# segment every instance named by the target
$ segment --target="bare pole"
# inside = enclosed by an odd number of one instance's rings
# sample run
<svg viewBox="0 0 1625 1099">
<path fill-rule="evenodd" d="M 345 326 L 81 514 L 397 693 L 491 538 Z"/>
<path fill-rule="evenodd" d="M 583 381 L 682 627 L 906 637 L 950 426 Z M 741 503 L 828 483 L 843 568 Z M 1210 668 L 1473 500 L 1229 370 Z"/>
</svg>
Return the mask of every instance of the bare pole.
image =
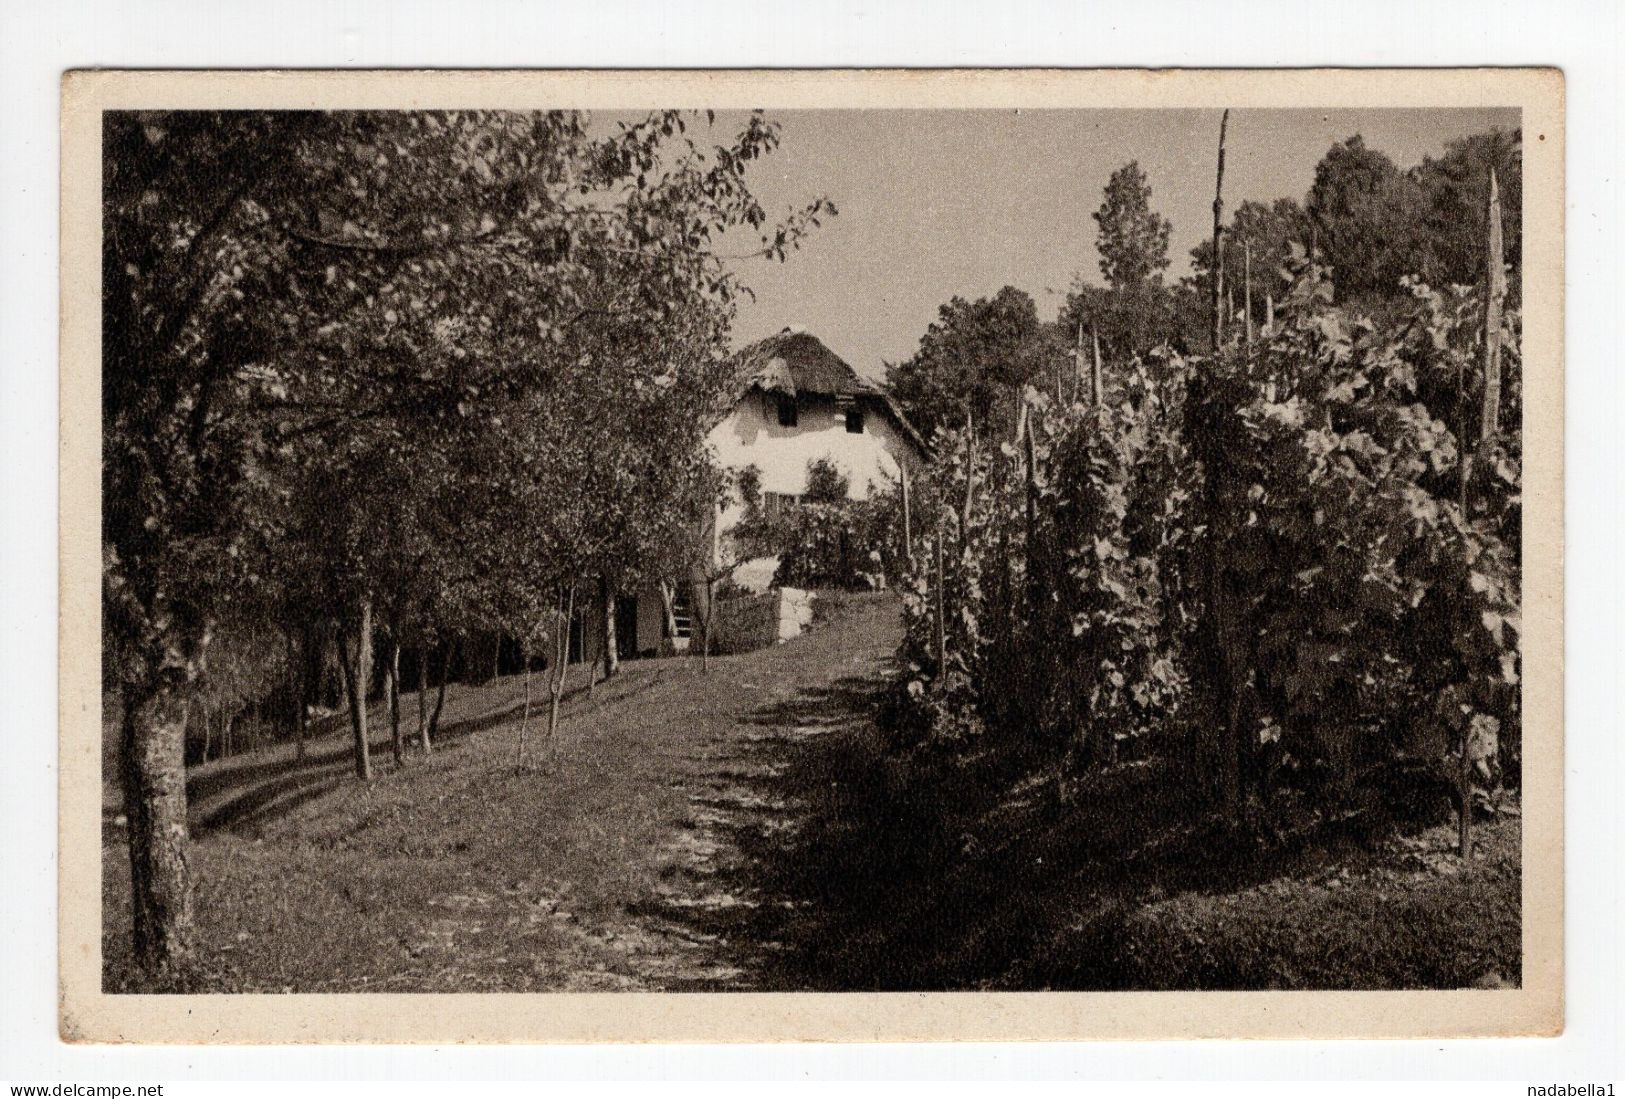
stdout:
<svg viewBox="0 0 1625 1099">
<path fill-rule="evenodd" d="M 1486 270 L 1482 319 L 1483 327 L 1482 364 L 1484 387 L 1478 442 L 1480 449 L 1488 448 L 1498 431 L 1501 378 L 1501 334 L 1503 301 L 1506 291 L 1503 257 L 1503 228 L 1497 177 L 1491 169 L 1486 211 Z M 1472 857 L 1472 811 L 1473 729 L 1470 720 L 1463 730 L 1458 761 L 1458 853 L 1464 861 Z M 1468 493 L 1472 459 L 1463 430 L 1461 444 L 1459 490 L 1463 519 L 1467 519 Z M 1459 391 L 1464 411 L 1460 421 L 1466 425 L 1467 386 L 1464 380 Z"/>
<path fill-rule="evenodd" d="M 1077 326 L 1074 351 L 1074 373 L 1072 395 L 1072 401 L 1076 402 L 1081 384 L 1084 357 L 1083 348 L 1084 325 L 1080 319 Z"/>
<path fill-rule="evenodd" d="M 903 529 L 904 554 L 908 567 L 912 570 L 914 562 L 912 542 L 911 503 L 909 476 L 906 464 L 899 465 Z"/>
<path fill-rule="evenodd" d="M 944 580 L 945 576 L 942 532 L 934 539 L 935 563 L 935 588 L 937 677 L 939 683 L 946 677 L 946 638 Z M 945 531 L 946 524 L 942 524 Z"/>
<path fill-rule="evenodd" d="M 974 421 L 968 413 L 967 419 L 965 462 L 966 466 L 966 486 L 960 523 L 961 557 L 967 560 L 970 552 L 969 541 L 969 532 L 974 498 L 975 476 L 975 438 Z"/>
<path fill-rule="evenodd" d="M 1217 355 L 1221 344 L 1223 325 L 1221 307 L 1221 287 L 1223 275 L 1223 238 L 1222 215 L 1223 211 L 1222 188 L 1225 164 L 1225 145 L 1229 110 L 1225 109 L 1222 116 L 1218 148 L 1215 195 L 1213 206 L 1213 274 L 1211 292 L 1212 352 Z"/>
<path fill-rule="evenodd" d="M 1488 444 L 1498 432 L 1499 409 L 1501 393 L 1501 364 L 1502 356 L 1501 335 L 1503 304 L 1507 289 L 1504 269 L 1502 212 L 1496 174 L 1492 168 L 1489 178 L 1489 191 L 1486 214 L 1487 222 L 1486 289 L 1483 310 L 1484 343 L 1483 347 L 1484 397 L 1481 416 L 1480 444 Z"/>
<path fill-rule="evenodd" d="M 1253 314 L 1253 304 L 1251 282 L 1251 260 L 1250 241 L 1244 241 L 1244 279 L 1245 343 L 1247 355 L 1251 357 L 1253 350 L 1254 337 Z"/>
<path fill-rule="evenodd" d="M 1103 406 L 1103 367 L 1098 328 L 1091 326 L 1092 348 L 1091 375 L 1091 396 L 1094 407 L 1098 410 Z"/>
</svg>

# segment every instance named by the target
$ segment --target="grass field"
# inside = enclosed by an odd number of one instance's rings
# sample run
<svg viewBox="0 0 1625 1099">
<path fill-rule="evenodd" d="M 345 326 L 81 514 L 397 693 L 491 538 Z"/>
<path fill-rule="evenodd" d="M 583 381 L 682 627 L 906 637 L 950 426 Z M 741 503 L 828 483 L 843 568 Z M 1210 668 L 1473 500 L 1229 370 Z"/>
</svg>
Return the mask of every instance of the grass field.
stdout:
<svg viewBox="0 0 1625 1099">
<path fill-rule="evenodd" d="M 1448 853 L 1448 828 L 1356 845 L 1316 842 L 1219 876 L 1156 863 L 1127 870 L 1102 842 L 1125 827 L 1110 797 L 1085 797 L 1061 810 L 1035 792 L 989 806 L 893 750 L 871 720 L 899 638 L 899 608 L 889 595 L 827 599 L 818 626 L 796 641 L 755 653 L 713 659 L 709 676 L 691 658 L 633 661 L 589 698 L 578 679 L 550 751 L 532 714 L 532 766 L 514 767 L 523 686 L 517 677 L 450 691 L 440 746 L 396 770 L 389 761 L 382 711 L 375 712 L 378 778 L 364 786 L 352 777 L 347 726 L 335 720 L 300 762 L 287 746 L 194 767 L 189 782 L 205 988 L 220 991 L 462 991 L 936 988 L 1411 987 L 1518 981 L 1518 820 L 1510 814 L 1480 828 L 1480 857 L 1467 867 Z M 104 811 L 104 975 L 109 990 L 134 990 L 128 959 L 128 871 L 113 790 Z"/>
</svg>

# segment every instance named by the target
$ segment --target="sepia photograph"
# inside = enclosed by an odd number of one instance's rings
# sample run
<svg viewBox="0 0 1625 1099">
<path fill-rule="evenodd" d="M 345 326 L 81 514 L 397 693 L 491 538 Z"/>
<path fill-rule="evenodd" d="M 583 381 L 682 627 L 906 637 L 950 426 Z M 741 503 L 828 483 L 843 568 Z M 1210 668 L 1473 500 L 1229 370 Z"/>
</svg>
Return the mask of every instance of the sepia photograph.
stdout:
<svg viewBox="0 0 1625 1099">
<path fill-rule="evenodd" d="M 550 1007 L 528 1036 L 689 1035 L 683 1015 L 731 1012 L 733 1037 L 837 1035 L 844 1015 L 868 1037 L 1026 1033 L 976 1013 L 1015 992 L 1043 1035 L 1548 1033 L 1561 1027 L 1561 77 L 1489 73 L 1205 75 L 1003 75 L 991 95 L 968 74 L 799 74 L 620 85 L 608 73 L 465 95 L 472 83 L 377 72 L 267 95 L 266 74 L 72 74 L 64 91 L 65 225 L 83 278 L 64 273 L 64 570 L 63 753 L 63 1035 L 104 1039 L 263 1009 L 315 1039 L 502 1037 L 500 998 L 455 1027 L 389 994 L 525 994 Z M 1321 994 L 1299 1015 L 1246 1015 L 1251 994 Z M 1065 994 L 1143 994 L 1104 1014 Z M 366 994 L 376 1031 L 325 994 Z"/>
</svg>

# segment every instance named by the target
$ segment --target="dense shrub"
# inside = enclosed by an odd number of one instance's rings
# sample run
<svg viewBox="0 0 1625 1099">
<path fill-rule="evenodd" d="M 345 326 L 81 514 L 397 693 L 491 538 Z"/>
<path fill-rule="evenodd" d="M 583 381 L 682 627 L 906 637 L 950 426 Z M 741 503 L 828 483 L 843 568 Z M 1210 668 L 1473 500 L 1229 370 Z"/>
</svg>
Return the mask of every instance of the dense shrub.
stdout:
<svg viewBox="0 0 1625 1099">
<path fill-rule="evenodd" d="M 730 533 L 738 559 L 775 556 L 781 559 L 772 582 L 782 587 L 858 589 L 883 587 L 903 574 L 905 551 L 899 486 L 873 491 L 865 500 L 848 499 L 849 481 L 832 462 L 820 458 L 808 464 L 807 487 L 802 503 L 769 515 L 761 505 L 758 474 L 750 467 L 740 479 L 744 516 Z"/>
</svg>

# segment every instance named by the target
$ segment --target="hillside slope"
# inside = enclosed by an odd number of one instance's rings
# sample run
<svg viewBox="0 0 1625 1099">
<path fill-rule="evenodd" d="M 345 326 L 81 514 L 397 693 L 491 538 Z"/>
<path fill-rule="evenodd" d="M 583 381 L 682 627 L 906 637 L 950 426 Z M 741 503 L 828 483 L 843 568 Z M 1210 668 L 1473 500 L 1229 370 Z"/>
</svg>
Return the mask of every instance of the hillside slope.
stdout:
<svg viewBox="0 0 1625 1099">
<path fill-rule="evenodd" d="M 532 767 L 517 771 L 514 752 L 523 697 L 520 677 L 451 692 L 438 751 L 393 770 L 382 739 L 378 779 L 364 787 L 351 776 L 346 729 L 336 724 L 300 763 L 287 746 L 195 767 L 190 778 L 199 925 L 210 968 L 204 987 L 221 991 L 496 991 L 725 988 L 751 985 L 774 945 L 714 929 L 772 902 L 746 884 L 747 849 L 793 826 L 797 798 L 762 792 L 799 745 L 862 719 L 898 643 L 899 615 L 891 596 L 831 599 L 830 618 L 793 642 L 755 653 L 713 659 L 707 676 L 693 659 L 635 661 L 589 696 L 578 685 L 568 698 L 553 753 L 540 744 L 541 709 L 531 716 Z M 110 803 L 104 828 L 104 972 L 109 989 L 128 988 L 128 864 Z"/>
<path fill-rule="evenodd" d="M 541 713 L 532 716 L 533 766 L 520 772 L 513 761 L 523 688 L 518 677 L 451 692 L 440 749 L 394 770 L 379 729 L 378 778 L 364 787 L 350 773 L 347 729 L 338 721 L 301 762 L 285 747 L 197 767 L 190 778 L 204 989 L 219 991 L 462 991 L 1500 987 L 1521 977 L 1517 808 L 1479 828 L 1479 857 L 1466 866 L 1450 852 L 1450 827 L 1354 840 L 1329 835 L 1229 866 L 1183 856 L 1145 856 L 1164 802 L 1181 793 L 1139 764 L 1096 775 L 1083 795 L 1061 805 L 1039 784 L 990 795 L 962 770 L 897 751 L 872 719 L 898 643 L 899 607 L 889 595 L 825 599 L 822 622 L 801 638 L 768 651 L 713 659 L 709 676 L 691 658 L 632 662 L 591 696 L 574 687 L 553 753 L 540 744 Z M 127 861 L 110 801 L 104 832 L 104 972 L 109 990 L 129 989 Z"/>
</svg>

